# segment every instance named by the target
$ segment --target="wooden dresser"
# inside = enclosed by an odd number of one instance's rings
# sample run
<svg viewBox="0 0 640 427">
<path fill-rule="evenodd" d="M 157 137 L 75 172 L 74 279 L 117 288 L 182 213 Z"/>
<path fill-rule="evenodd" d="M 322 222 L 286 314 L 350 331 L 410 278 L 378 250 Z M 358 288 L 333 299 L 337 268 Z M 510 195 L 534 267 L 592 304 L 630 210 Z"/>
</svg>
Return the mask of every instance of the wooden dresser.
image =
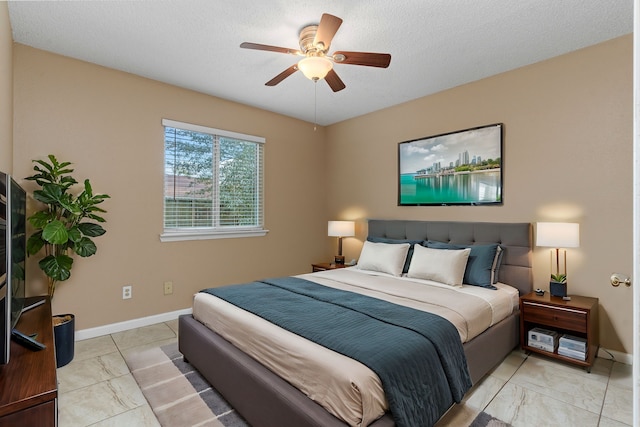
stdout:
<svg viewBox="0 0 640 427">
<path fill-rule="evenodd" d="M 0 427 L 18 426 L 25 427 L 55 427 L 57 423 L 57 388 L 56 365 L 51 306 L 48 296 L 45 303 L 24 313 L 17 324 L 16 329 L 27 335 L 37 334 L 36 340 L 46 345 L 46 349 L 39 351 L 33 351 L 22 346 L 12 340 L 10 362 L 5 365 L 0 365 Z M 28 304 L 43 297 L 27 298 Z"/>
</svg>

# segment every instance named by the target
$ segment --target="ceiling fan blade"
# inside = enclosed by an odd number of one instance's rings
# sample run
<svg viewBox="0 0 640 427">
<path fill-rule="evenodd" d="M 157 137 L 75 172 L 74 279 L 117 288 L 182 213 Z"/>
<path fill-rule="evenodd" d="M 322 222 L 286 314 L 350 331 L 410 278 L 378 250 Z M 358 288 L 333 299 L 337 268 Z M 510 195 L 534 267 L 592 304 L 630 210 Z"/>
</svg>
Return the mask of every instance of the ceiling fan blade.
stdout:
<svg viewBox="0 0 640 427">
<path fill-rule="evenodd" d="M 341 18 L 325 13 L 322 16 L 319 24 L 317 30 L 313 44 L 316 45 L 322 43 L 324 47 L 323 49 L 326 50 L 328 49 L 334 36 L 343 22 Z"/>
<path fill-rule="evenodd" d="M 333 69 L 331 69 L 325 77 L 326 82 L 327 82 L 330 87 L 334 92 L 338 92 L 346 87 L 344 83 Z"/>
<path fill-rule="evenodd" d="M 385 68 L 389 66 L 391 59 L 391 54 L 360 52 L 354 52 L 340 51 L 334 53 L 333 56 L 336 63 L 358 65 Z M 345 59 L 340 60 L 341 56 Z"/>
<path fill-rule="evenodd" d="M 266 83 L 264 84 L 267 86 L 274 86 L 278 84 L 286 78 L 297 71 L 298 69 L 297 64 L 294 64 L 294 65 L 288 68 Z"/>
<path fill-rule="evenodd" d="M 302 53 L 298 50 L 280 47 L 248 42 L 243 42 L 240 46 L 241 48 L 258 50 L 275 52 L 296 55 L 302 55 Z"/>
</svg>

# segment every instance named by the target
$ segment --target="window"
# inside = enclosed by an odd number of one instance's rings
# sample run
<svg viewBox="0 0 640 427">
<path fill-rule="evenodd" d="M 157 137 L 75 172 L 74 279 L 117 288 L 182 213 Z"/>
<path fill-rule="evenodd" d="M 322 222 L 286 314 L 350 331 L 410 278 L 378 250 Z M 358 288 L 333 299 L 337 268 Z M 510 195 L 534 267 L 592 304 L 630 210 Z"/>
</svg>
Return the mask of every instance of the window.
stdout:
<svg viewBox="0 0 640 427">
<path fill-rule="evenodd" d="M 267 234 L 263 222 L 263 164 L 264 138 L 163 119 L 164 133 L 164 230 L 160 241 L 187 240 L 238 237 L 261 236 Z"/>
</svg>

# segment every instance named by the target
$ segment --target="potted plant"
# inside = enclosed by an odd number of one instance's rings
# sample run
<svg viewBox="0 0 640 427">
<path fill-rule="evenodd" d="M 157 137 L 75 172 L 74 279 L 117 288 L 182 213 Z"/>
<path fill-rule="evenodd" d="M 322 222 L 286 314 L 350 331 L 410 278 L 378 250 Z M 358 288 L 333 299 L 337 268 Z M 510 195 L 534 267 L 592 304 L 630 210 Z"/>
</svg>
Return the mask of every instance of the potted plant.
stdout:
<svg viewBox="0 0 640 427">
<path fill-rule="evenodd" d="M 553 296 L 565 297 L 567 294 L 567 278 L 566 274 L 556 273 L 558 274 L 551 274 L 550 287 L 550 294 Z"/>
<path fill-rule="evenodd" d="M 28 219 L 35 232 L 27 240 L 27 251 L 29 255 L 35 255 L 44 250 L 44 255 L 38 265 L 48 278 L 48 295 L 53 299 L 57 283 L 70 279 L 73 262 L 72 254 L 82 257 L 93 256 L 98 251 L 92 238 L 103 235 L 106 231 L 99 223 L 104 223 L 105 219 L 98 215 L 107 212 L 97 206 L 110 196 L 103 194 L 94 194 L 89 179 L 84 180 L 84 189 L 78 194 L 72 194 L 71 189 L 78 182 L 70 175 L 74 170 L 70 168 L 71 162 L 58 162 L 55 156 L 49 154 L 48 161 L 34 159 L 34 175 L 25 179 L 37 182 L 40 188 L 33 192 L 34 199 L 44 204 L 44 208 L 33 213 Z M 66 365 L 73 359 L 75 319 L 72 314 L 54 316 L 54 334 L 56 342 L 56 354 L 58 367 Z"/>
</svg>

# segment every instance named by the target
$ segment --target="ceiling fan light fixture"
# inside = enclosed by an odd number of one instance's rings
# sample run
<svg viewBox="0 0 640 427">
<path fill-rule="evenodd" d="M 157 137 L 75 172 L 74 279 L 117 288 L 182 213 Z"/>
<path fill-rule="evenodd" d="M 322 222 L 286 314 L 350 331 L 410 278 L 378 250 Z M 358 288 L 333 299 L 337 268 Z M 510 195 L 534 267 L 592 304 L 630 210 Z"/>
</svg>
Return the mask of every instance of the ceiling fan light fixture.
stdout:
<svg viewBox="0 0 640 427">
<path fill-rule="evenodd" d="M 311 56 L 302 59 L 298 63 L 298 68 L 308 79 L 316 81 L 319 80 L 324 79 L 325 77 L 333 67 L 333 63 L 328 59 L 324 57 L 315 56 Z"/>
<path fill-rule="evenodd" d="M 275 86 L 299 70 L 309 79 L 315 82 L 323 78 L 334 93 L 346 88 L 344 83 L 333 69 L 333 63 L 349 65 L 388 68 L 392 55 L 383 53 L 349 51 L 329 53 L 331 43 L 343 20 L 330 14 L 323 13 L 318 25 L 308 25 L 299 32 L 299 42 L 300 50 L 249 42 L 240 43 L 240 48 L 282 53 L 305 57 L 267 82 L 265 86 Z"/>
</svg>

